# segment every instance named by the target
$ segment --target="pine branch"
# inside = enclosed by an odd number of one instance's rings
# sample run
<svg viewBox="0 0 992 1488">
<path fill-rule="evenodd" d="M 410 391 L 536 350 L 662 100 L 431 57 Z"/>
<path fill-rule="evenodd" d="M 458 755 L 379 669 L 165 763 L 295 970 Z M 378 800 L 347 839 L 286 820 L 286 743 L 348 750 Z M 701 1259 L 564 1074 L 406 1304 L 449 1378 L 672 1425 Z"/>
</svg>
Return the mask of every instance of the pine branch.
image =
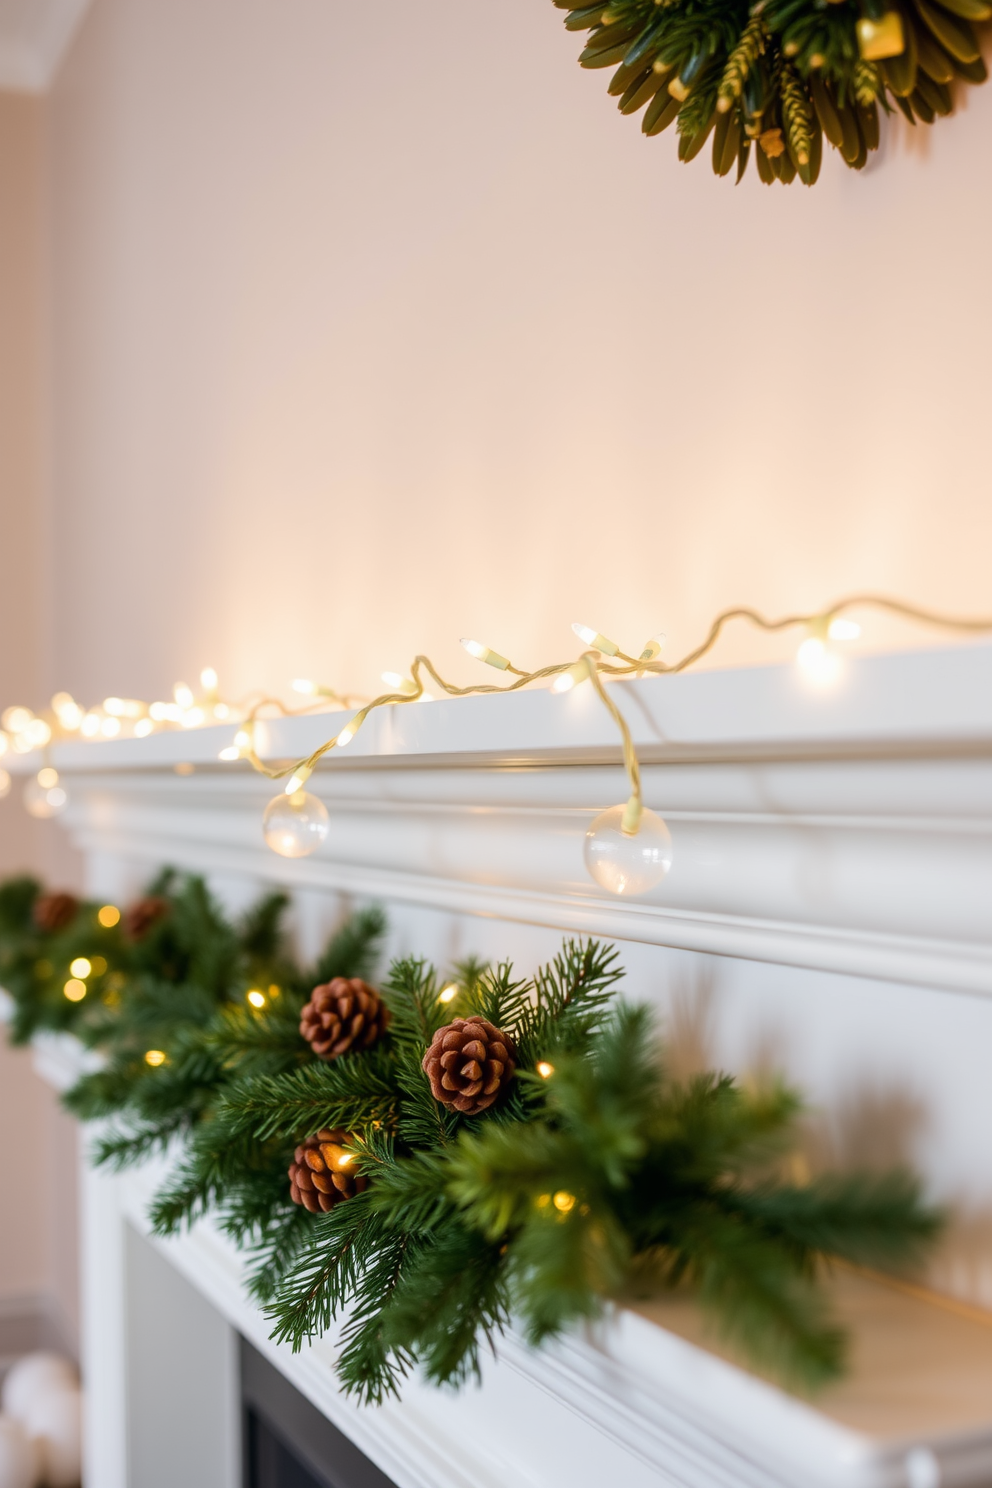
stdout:
<svg viewBox="0 0 992 1488">
<path fill-rule="evenodd" d="M 386 922 L 383 910 L 378 906 L 372 906 L 351 915 L 334 935 L 320 958 L 306 979 L 308 988 L 328 982 L 337 976 L 368 979 L 373 975 L 385 934 Z"/>
</svg>

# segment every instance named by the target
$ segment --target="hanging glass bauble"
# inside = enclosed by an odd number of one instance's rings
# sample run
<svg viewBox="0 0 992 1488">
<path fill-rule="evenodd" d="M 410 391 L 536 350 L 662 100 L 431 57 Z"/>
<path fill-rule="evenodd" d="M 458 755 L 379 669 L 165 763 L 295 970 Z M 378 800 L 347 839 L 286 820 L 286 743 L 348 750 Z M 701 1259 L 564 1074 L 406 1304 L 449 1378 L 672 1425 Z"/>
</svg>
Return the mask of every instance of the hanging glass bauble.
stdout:
<svg viewBox="0 0 992 1488">
<path fill-rule="evenodd" d="M 318 798 L 301 789 L 290 795 L 280 794 L 269 802 L 263 817 L 263 830 L 266 843 L 273 851 L 286 858 L 299 858 L 313 853 L 326 839 L 329 828 L 328 810 Z"/>
<path fill-rule="evenodd" d="M 622 831 L 622 824 L 626 807 L 620 804 L 603 812 L 594 819 L 586 834 L 584 846 L 585 864 L 592 878 L 603 888 L 615 894 L 630 897 L 645 893 L 657 885 L 668 873 L 672 860 L 672 837 L 664 820 L 647 808 L 641 812 L 638 831 L 632 835 Z"/>
</svg>

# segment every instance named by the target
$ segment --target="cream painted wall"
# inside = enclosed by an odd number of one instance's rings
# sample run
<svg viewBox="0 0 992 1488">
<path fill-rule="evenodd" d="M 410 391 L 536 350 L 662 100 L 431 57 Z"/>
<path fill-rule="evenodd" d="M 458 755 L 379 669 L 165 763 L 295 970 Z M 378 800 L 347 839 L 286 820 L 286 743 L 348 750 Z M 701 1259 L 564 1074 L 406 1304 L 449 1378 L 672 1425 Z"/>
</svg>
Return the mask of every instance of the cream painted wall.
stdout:
<svg viewBox="0 0 992 1488">
<path fill-rule="evenodd" d="M 967 93 L 960 114 L 931 131 L 889 127 L 882 157 L 859 177 L 831 158 L 815 191 L 716 181 L 704 163 L 680 167 L 671 136 L 648 142 L 606 99 L 604 75 L 583 73 L 551 0 L 381 0 L 375 7 L 301 0 L 96 0 L 50 98 L 55 400 L 54 486 L 55 633 L 50 682 L 93 698 L 112 690 L 149 696 L 211 661 L 234 690 L 308 673 L 361 690 L 423 647 L 463 679 L 474 675 L 456 640 L 474 633 L 531 665 L 570 653 L 569 621 L 583 617 L 634 645 L 660 626 L 683 648 L 724 603 L 811 607 L 853 588 L 881 588 L 952 610 L 991 610 L 990 398 L 992 86 Z M 867 644 L 917 644 L 919 633 L 873 624 Z M 752 638 L 727 646 L 727 660 L 770 655 Z"/>
</svg>

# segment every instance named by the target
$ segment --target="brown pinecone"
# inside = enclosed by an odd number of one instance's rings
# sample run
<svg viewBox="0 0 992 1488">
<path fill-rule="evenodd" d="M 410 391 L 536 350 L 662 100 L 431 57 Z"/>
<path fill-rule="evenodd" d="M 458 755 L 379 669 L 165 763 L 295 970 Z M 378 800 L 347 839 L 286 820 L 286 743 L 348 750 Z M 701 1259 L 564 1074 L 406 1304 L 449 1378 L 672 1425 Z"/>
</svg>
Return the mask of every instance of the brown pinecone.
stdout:
<svg viewBox="0 0 992 1488">
<path fill-rule="evenodd" d="M 34 902 L 33 911 L 34 922 L 38 929 L 49 934 L 54 934 L 68 927 L 76 917 L 80 906 L 79 900 L 73 895 L 63 892 L 53 892 L 40 895 Z"/>
<path fill-rule="evenodd" d="M 294 1159 L 288 1171 L 291 1185 L 290 1191 L 293 1203 L 302 1204 L 310 1213 L 329 1212 L 335 1204 L 364 1190 L 368 1183 L 364 1176 L 350 1171 L 354 1161 L 353 1155 L 344 1151 L 343 1145 L 348 1139 L 348 1134 L 341 1129 L 325 1130 L 307 1139 L 295 1149 Z"/>
<path fill-rule="evenodd" d="M 328 983 L 315 987 L 301 1013 L 300 1032 L 312 1045 L 314 1051 L 320 1058 L 330 1061 L 352 1049 L 359 1050 L 368 1048 L 386 1031 L 391 1015 L 377 992 L 361 979 L 337 977 Z"/>
<path fill-rule="evenodd" d="M 478 1015 L 466 1019 L 458 1018 L 436 1032 L 422 1062 L 422 1067 L 429 1079 L 434 1098 L 448 1107 L 467 1115 L 475 1115 L 489 1107 L 513 1077 L 515 1048 L 509 1036 Z"/>
<path fill-rule="evenodd" d="M 169 901 L 165 897 L 149 895 L 138 900 L 125 911 L 123 926 L 125 936 L 132 941 L 140 941 L 158 920 L 162 918 L 169 910 Z"/>
</svg>

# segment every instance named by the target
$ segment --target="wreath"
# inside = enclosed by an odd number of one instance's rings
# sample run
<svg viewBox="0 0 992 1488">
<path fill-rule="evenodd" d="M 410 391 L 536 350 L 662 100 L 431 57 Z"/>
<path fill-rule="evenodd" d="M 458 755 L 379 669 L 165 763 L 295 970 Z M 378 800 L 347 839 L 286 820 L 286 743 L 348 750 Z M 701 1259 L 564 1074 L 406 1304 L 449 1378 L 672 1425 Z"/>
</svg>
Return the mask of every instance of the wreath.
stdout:
<svg viewBox="0 0 992 1488">
<path fill-rule="evenodd" d="M 567 10 L 566 29 L 589 32 L 579 63 L 586 68 L 616 67 L 609 89 L 623 114 L 643 112 L 642 131 L 652 137 L 677 122 L 679 159 L 689 161 L 699 155 L 712 135 L 712 165 L 716 175 L 742 178 L 752 154 L 761 180 L 814 184 L 820 172 L 824 136 L 852 169 L 862 169 L 879 143 L 879 110 L 899 109 L 910 124 L 929 123 L 953 111 L 953 86 L 960 80 L 978 84 L 988 77 L 973 24 L 992 19 L 992 6 L 985 0 L 756 0 L 618 0 L 577 7 L 572 0 L 553 0 L 558 9 Z"/>
<path fill-rule="evenodd" d="M 572 940 L 531 978 L 516 978 L 510 965 L 462 964 L 444 981 L 421 959 L 396 960 L 378 987 L 370 985 L 385 925 L 380 911 L 368 909 L 344 923 L 312 966 L 297 963 L 283 933 L 284 894 L 269 895 L 232 924 L 199 879 L 165 874 L 128 911 L 47 892 L 25 877 L 0 884 L 0 981 L 15 1000 L 12 1037 L 22 1043 L 44 1028 L 71 1031 L 102 1058 L 64 1097 L 74 1115 L 101 1123 L 91 1155 L 119 1169 L 166 1149 L 176 1160 L 150 1211 L 156 1234 L 171 1235 L 209 1210 L 247 1256 L 250 1293 L 268 1310 L 275 1336 L 298 1348 L 345 1312 L 338 1366 L 344 1387 L 366 1401 L 380 1401 L 417 1364 L 436 1383 L 459 1384 L 479 1371 L 480 1353 L 516 1316 L 533 1345 L 600 1311 L 607 1299 L 690 1285 L 713 1320 L 751 1361 L 794 1384 L 816 1386 L 842 1371 L 845 1341 L 830 1317 L 817 1277 L 825 1256 L 871 1265 L 903 1264 L 923 1252 L 941 1224 L 909 1173 L 826 1173 L 795 1181 L 797 1096 L 780 1083 L 748 1088 L 717 1072 L 680 1082 L 659 1062 L 649 1012 L 616 999 L 621 970 L 613 947 Z"/>
</svg>

